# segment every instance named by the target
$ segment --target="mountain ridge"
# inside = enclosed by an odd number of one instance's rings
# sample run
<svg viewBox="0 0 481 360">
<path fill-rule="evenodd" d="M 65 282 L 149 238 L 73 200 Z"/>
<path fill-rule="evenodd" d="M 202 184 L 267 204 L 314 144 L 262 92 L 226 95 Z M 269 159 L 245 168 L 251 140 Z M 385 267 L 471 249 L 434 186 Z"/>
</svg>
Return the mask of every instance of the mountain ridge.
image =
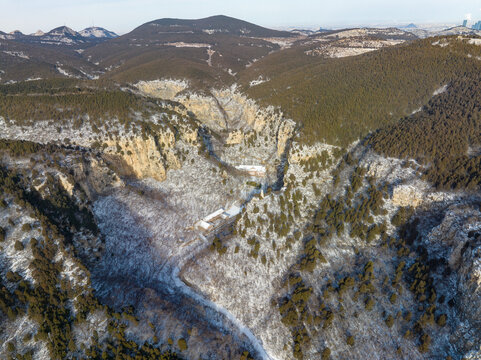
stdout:
<svg viewBox="0 0 481 360">
<path fill-rule="evenodd" d="M 210 33 L 210 31 L 233 34 L 242 36 L 265 37 L 290 37 L 294 35 L 291 32 L 274 30 L 270 29 L 242 20 L 223 15 L 217 15 L 199 19 L 189 19 L 163 18 L 154 20 L 141 25 L 130 32 L 129 34 L 136 34 L 145 29 L 153 26 L 162 28 L 160 30 L 167 32 L 192 31 L 195 33 Z"/>
</svg>

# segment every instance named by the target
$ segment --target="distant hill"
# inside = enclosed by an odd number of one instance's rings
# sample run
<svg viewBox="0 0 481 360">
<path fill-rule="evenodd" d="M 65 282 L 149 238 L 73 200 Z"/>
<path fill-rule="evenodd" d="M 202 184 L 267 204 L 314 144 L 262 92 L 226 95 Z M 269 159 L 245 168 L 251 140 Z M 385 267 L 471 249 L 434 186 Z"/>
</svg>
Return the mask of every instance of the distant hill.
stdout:
<svg viewBox="0 0 481 360">
<path fill-rule="evenodd" d="M 86 38 L 107 39 L 111 39 L 119 36 L 117 34 L 111 31 L 105 29 L 101 27 L 89 27 L 79 32 L 80 35 Z"/>
<path fill-rule="evenodd" d="M 370 37 L 381 39 L 406 40 L 404 41 L 415 40 L 417 37 L 411 33 L 397 28 L 348 28 L 350 29 L 325 30 L 314 35 L 321 36 L 322 37 L 327 35 L 334 36 L 341 38 Z"/>
<path fill-rule="evenodd" d="M 235 81 L 235 74 L 259 59 L 280 48 L 279 44 L 270 38 L 285 39 L 281 41 L 294 41 L 298 35 L 285 31 L 272 30 L 243 21 L 225 16 L 215 16 L 196 20 L 162 19 L 149 22 L 138 27 L 129 33 L 87 49 L 82 55 L 110 71 L 107 76 L 119 81 L 151 80 L 165 77 L 174 78 L 187 78 L 204 88 L 209 84 L 228 84 Z"/>
<path fill-rule="evenodd" d="M 44 33 L 40 31 L 31 35 L 26 35 L 19 32 L 8 33 L 0 32 L 0 39 L 11 41 L 7 47 L 17 47 L 12 53 L 25 54 L 26 57 L 17 57 L 13 63 L 36 59 L 40 48 L 49 48 L 52 59 L 41 58 L 34 68 L 46 63 L 50 64 L 63 63 L 62 56 L 52 55 L 59 51 L 69 55 L 65 62 L 79 71 L 64 71 L 70 76 L 82 76 L 82 70 L 89 77 L 101 70 L 113 79 L 119 81 L 133 81 L 155 79 L 162 77 L 172 77 L 187 78 L 203 86 L 214 83 L 226 84 L 233 83 L 235 74 L 257 60 L 280 48 L 279 42 L 294 41 L 298 35 L 285 31 L 271 30 L 242 20 L 220 15 L 196 20 L 168 19 L 154 20 L 138 27 L 131 32 L 119 37 L 115 33 L 100 27 L 90 27 L 78 32 L 66 26 L 61 26 Z M 22 80 L 22 73 L 17 66 L 14 71 L 6 67 L 4 71 L 11 74 L 10 80 Z M 39 72 L 39 77 L 58 73 L 59 69 L 48 67 Z M 11 64 L 11 57 L 5 57 L 5 62 Z M 5 74 L 3 80 L 8 78 Z"/>
<path fill-rule="evenodd" d="M 0 39 L 7 40 L 11 40 L 15 38 L 15 35 L 5 33 L 5 32 L 0 31 Z"/>
<path fill-rule="evenodd" d="M 435 33 L 434 35 L 440 36 L 453 35 L 480 35 L 481 31 L 478 31 L 467 27 L 461 26 L 457 26 L 455 27 L 449 28 Z"/>
<path fill-rule="evenodd" d="M 306 36 L 311 35 L 317 32 L 318 31 L 306 29 L 293 29 L 289 32 L 301 35 L 305 35 Z"/>
<path fill-rule="evenodd" d="M 153 36 L 168 33 L 174 33 L 181 34 L 185 33 L 198 34 L 225 34 L 241 36 L 258 37 L 289 37 L 293 35 L 290 32 L 273 30 L 262 27 L 245 21 L 221 15 L 195 20 L 174 19 L 168 18 L 155 20 L 142 25 L 132 31 L 129 35 L 136 35 Z"/>
</svg>

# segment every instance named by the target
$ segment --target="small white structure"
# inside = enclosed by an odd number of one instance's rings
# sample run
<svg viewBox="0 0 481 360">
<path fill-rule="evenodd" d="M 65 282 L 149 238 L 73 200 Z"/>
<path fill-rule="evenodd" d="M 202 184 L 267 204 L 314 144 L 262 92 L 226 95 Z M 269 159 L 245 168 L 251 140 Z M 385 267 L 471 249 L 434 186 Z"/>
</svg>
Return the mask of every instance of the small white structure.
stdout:
<svg viewBox="0 0 481 360">
<path fill-rule="evenodd" d="M 241 211 L 241 206 L 233 205 L 226 211 L 222 208 L 221 208 L 205 217 L 194 224 L 194 228 L 204 233 L 208 233 L 216 229 L 221 227 L 227 223 L 227 221 L 238 215 Z"/>
<path fill-rule="evenodd" d="M 265 177 L 266 175 L 266 169 L 264 166 L 258 165 L 240 165 L 235 167 L 237 168 L 235 169 L 242 171 L 247 172 L 249 175 L 259 177 Z"/>
<path fill-rule="evenodd" d="M 477 46 L 481 45 L 481 39 L 477 38 L 473 38 L 469 39 L 469 44 L 477 45 Z"/>
<path fill-rule="evenodd" d="M 205 232 L 209 231 L 213 229 L 213 225 L 209 223 L 204 221 L 205 220 L 201 220 L 194 224 L 196 229 L 201 230 L 199 231 Z"/>
<path fill-rule="evenodd" d="M 215 221 L 220 218 L 223 213 L 224 213 L 224 209 L 222 208 L 220 208 L 220 209 L 212 213 L 204 218 L 203 217 L 203 221 L 207 222 L 211 222 Z"/>
<path fill-rule="evenodd" d="M 231 218 L 236 216 L 241 212 L 242 208 L 236 205 L 232 205 L 224 214 L 228 217 L 226 218 Z"/>
</svg>

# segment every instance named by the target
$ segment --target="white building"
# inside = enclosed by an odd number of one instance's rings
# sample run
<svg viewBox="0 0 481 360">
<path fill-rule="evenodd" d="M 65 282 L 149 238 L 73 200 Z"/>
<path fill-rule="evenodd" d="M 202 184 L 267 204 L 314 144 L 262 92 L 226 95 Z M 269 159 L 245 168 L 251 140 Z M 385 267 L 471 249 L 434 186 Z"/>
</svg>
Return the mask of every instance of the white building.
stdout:
<svg viewBox="0 0 481 360">
<path fill-rule="evenodd" d="M 202 232 L 203 233 L 207 233 L 212 231 L 226 224 L 228 220 L 236 216 L 241 212 L 242 208 L 236 205 L 233 205 L 226 211 L 222 208 L 221 208 L 214 212 L 208 215 L 194 224 L 194 228 Z"/>
<path fill-rule="evenodd" d="M 224 213 L 224 209 L 222 208 L 220 208 L 220 209 L 203 218 L 203 221 L 207 222 L 211 222 L 215 221 L 220 218 L 223 213 Z"/>
<path fill-rule="evenodd" d="M 205 220 L 201 220 L 196 223 L 195 223 L 194 227 L 199 230 L 203 232 L 206 232 L 212 230 L 214 226 L 213 225 L 209 223 L 204 221 Z"/>
<path fill-rule="evenodd" d="M 252 176 L 261 177 L 265 177 L 266 175 L 266 169 L 264 166 L 258 165 L 238 165 L 240 166 L 236 166 L 236 169 L 247 173 Z"/>
<path fill-rule="evenodd" d="M 226 218 L 231 218 L 236 216 L 241 212 L 242 208 L 236 205 L 232 205 L 228 210 L 226 210 L 224 214 L 228 217 Z"/>
</svg>

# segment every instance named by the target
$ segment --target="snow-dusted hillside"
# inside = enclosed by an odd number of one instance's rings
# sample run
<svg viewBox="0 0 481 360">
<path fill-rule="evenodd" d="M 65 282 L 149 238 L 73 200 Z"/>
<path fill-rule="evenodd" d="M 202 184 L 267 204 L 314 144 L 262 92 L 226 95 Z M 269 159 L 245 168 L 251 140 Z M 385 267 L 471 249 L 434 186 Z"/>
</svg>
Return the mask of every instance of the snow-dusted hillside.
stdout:
<svg viewBox="0 0 481 360">
<path fill-rule="evenodd" d="M 117 34 L 111 31 L 105 29 L 101 27 L 89 27 L 79 31 L 80 35 L 87 38 L 105 38 L 109 39 L 114 38 L 118 36 Z"/>
</svg>

